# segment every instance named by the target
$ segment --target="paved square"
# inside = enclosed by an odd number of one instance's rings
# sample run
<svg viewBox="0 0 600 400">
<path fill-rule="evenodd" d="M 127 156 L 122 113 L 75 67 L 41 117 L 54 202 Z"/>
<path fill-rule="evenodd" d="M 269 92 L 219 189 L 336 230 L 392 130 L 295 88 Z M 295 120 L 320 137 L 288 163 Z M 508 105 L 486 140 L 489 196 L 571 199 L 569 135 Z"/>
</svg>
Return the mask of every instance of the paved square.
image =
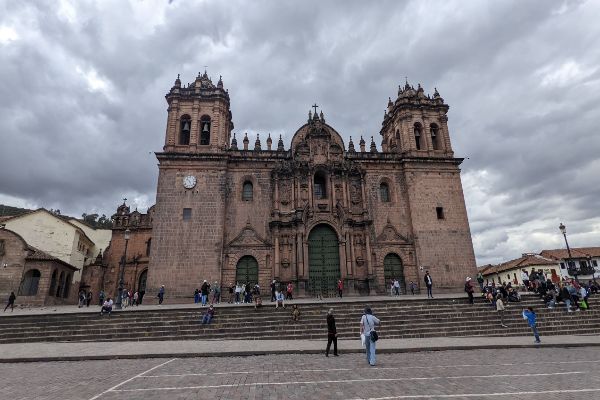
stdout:
<svg viewBox="0 0 600 400">
<path fill-rule="evenodd" d="M 396 399 L 504 399 L 567 399 L 571 400 L 600 398 L 600 350 L 596 348 L 576 348 L 568 349 L 532 349 L 447 351 L 379 355 L 377 367 L 369 367 L 364 356 L 353 354 L 327 358 L 322 355 L 293 355 L 166 359 L 0 364 L 0 383 L 3 399 L 99 399 L 104 400 L 167 399 L 357 399 L 391 400 Z"/>
</svg>

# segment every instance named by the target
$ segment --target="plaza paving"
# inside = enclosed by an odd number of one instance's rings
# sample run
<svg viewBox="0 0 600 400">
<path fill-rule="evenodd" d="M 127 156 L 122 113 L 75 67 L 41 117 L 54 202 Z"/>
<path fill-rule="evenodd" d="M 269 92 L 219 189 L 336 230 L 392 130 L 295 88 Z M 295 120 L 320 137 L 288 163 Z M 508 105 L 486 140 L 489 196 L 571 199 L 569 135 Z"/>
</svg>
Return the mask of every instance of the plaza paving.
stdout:
<svg viewBox="0 0 600 400">
<path fill-rule="evenodd" d="M 183 358 L 0 364 L 0 385 L 3 399 L 98 399 L 103 400 L 166 399 L 329 399 L 489 399 L 493 398 L 534 399 L 568 399 L 572 400 L 600 398 L 600 351 L 596 348 L 543 348 L 493 350 L 445 351 L 378 355 L 377 367 L 369 367 L 363 354 L 343 354 L 339 357 L 325 358 L 323 354 L 299 355 L 276 355 L 240 357 Z"/>
</svg>

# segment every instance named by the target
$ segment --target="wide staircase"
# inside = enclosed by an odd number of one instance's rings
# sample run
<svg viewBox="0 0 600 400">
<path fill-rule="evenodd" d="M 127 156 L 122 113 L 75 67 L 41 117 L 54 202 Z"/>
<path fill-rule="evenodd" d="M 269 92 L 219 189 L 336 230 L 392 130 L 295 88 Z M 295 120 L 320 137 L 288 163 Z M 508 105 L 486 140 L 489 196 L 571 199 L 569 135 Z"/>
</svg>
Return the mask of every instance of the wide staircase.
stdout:
<svg viewBox="0 0 600 400">
<path fill-rule="evenodd" d="M 0 343 L 35 342 L 172 340 L 267 339 L 284 340 L 307 339 L 323 339 L 326 334 L 326 314 L 329 307 L 334 309 L 339 339 L 357 338 L 359 334 L 359 322 L 366 299 L 362 298 L 360 302 L 336 303 L 326 303 L 318 302 L 299 305 L 301 316 L 298 322 L 291 321 L 291 307 L 276 309 L 270 302 L 257 311 L 251 306 L 217 307 L 215 320 L 209 325 L 203 325 L 199 322 L 205 309 L 180 309 L 144 310 L 143 306 L 133 310 L 113 312 L 111 316 L 100 317 L 98 313 L 72 313 L 45 315 L 0 315 Z M 509 304 L 505 316 L 506 329 L 500 326 L 498 313 L 492 307 L 481 299 L 477 299 L 474 305 L 467 304 L 466 299 L 400 300 L 382 300 L 369 302 L 376 316 L 383 321 L 379 332 L 382 338 L 458 337 L 473 336 L 517 336 L 532 334 L 521 314 L 524 307 L 533 306 L 538 314 L 540 335 L 572 335 L 597 334 L 600 330 L 600 311 L 594 298 L 590 298 L 590 310 L 567 313 L 563 304 L 552 310 L 546 309 L 540 299 L 534 296 L 523 296 L 523 302 Z"/>
</svg>

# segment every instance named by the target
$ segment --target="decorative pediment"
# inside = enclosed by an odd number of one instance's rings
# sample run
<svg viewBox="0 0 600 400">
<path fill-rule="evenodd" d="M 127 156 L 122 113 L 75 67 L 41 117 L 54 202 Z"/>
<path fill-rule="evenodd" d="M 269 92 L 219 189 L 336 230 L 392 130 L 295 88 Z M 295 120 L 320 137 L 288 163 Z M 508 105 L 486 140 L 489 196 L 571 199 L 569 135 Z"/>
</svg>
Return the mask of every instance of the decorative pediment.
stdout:
<svg viewBox="0 0 600 400">
<path fill-rule="evenodd" d="M 377 238 L 377 242 L 380 243 L 399 243 L 397 242 L 407 243 L 410 241 L 398 233 L 396 229 L 389 223 L 383 228 L 382 232 Z"/>
<path fill-rule="evenodd" d="M 261 237 L 253 228 L 250 223 L 248 223 L 242 230 L 232 241 L 228 243 L 227 247 L 261 247 L 270 246 L 269 242 Z"/>
</svg>

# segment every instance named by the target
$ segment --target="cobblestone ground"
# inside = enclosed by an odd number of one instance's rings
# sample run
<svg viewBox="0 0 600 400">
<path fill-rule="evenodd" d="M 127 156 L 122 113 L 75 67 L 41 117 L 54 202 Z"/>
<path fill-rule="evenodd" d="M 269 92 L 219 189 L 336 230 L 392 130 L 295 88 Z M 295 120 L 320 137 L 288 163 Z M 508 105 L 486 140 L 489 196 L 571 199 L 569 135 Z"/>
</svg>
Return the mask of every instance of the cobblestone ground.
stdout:
<svg viewBox="0 0 600 400">
<path fill-rule="evenodd" d="M 302 399 L 375 399 L 379 400 L 408 399 L 567 399 L 571 400 L 600 398 L 600 352 L 599 348 L 541 349 L 449 351 L 378 355 L 377 367 L 368 366 L 365 357 L 359 354 L 324 357 L 315 355 L 286 355 L 243 357 L 133 360 L 0 364 L 0 399 L 86 399 L 115 400 L 156 399 Z"/>
</svg>

